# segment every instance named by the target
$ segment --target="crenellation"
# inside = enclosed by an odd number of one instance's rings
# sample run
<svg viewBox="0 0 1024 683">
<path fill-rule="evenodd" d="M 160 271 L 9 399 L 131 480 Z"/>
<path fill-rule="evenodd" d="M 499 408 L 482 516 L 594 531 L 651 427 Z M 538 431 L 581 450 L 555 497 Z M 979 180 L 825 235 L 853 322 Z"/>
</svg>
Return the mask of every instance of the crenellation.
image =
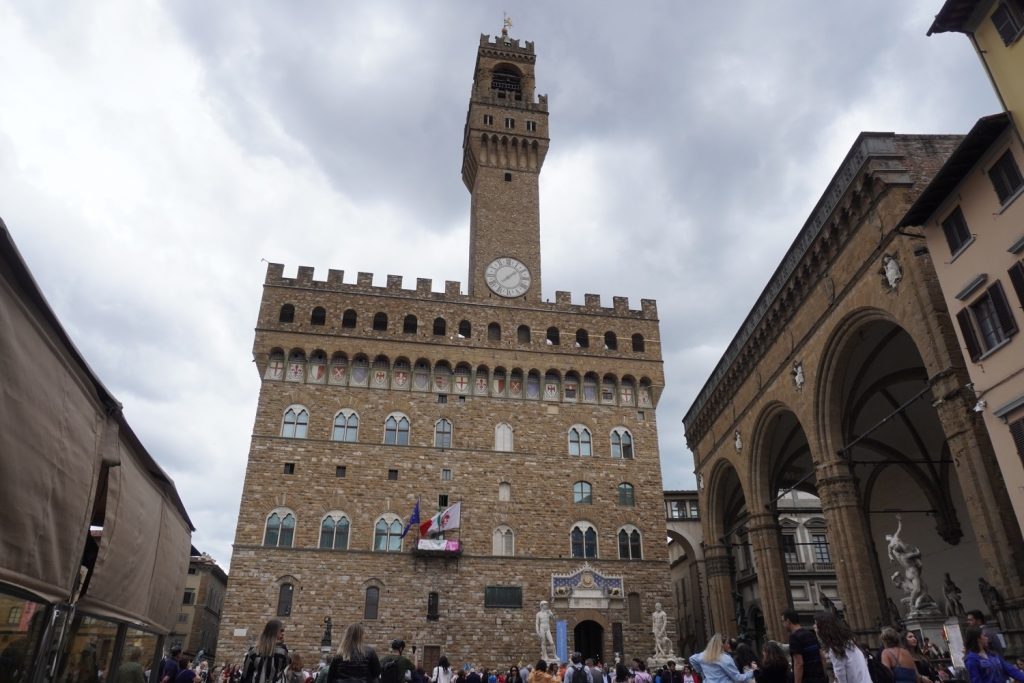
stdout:
<svg viewBox="0 0 1024 683">
<path fill-rule="evenodd" d="M 401 290 L 403 281 L 403 276 L 399 275 L 388 274 L 386 282 L 386 289 L 390 291 Z"/>
<path fill-rule="evenodd" d="M 625 314 L 629 312 L 629 306 L 628 297 L 614 296 L 613 299 L 613 310 L 619 314 Z"/>
<path fill-rule="evenodd" d="M 645 315 L 646 317 L 657 318 L 657 307 L 656 300 L 652 299 L 645 299 L 641 298 L 641 310 Z"/>
<path fill-rule="evenodd" d="M 328 276 L 327 283 L 332 286 L 338 286 L 344 284 L 344 270 L 332 269 L 328 270 Z"/>
<path fill-rule="evenodd" d="M 461 282 L 457 281 L 445 280 L 445 297 L 457 297 L 461 296 Z"/>
<path fill-rule="evenodd" d="M 571 305 L 571 292 L 563 291 L 556 291 L 555 295 L 556 297 L 556 304 L 563 305 Z"/>
<path fill-rule="evenodd" d="M 416 283 L 416 293 L 422 295 L 428 295 L 432 293 L 432 279 L 428 278 L 417 278 Z"/>
<path fill-rule="evenodd" d="M 305 285 L 312 285 L 314 273 L 314 268 L 310 266 L 299 266 L 297 270 L 296 282 Z"/>
<path fill-rule="evenodd" d="M 585 302 L 584 306 L 589 309 L 600 308 L 601 306 L 601 298 L 600 294 L 585 293 L 584 298 Z"/>
<path fill-rule="evenodd" d="M 373 273 L 364 272 L 360 271 L 357 275 L 357 286 L 362 287 L 369 288 L 373 286 Z"/>
<path fill-rule="evenodd" d="M 480 47 L 493 47 L 500 50 L 518 52 L 531 55 L 535 54 L 534 45 L 534 41 L 524 41 L 521 46 L 520 40 L 507 37 L 491 36 L 487 34 L 481 34 L 480 39 Z"/>
<path fill-rule="evenodd" d="M 284 280 L 283 274 L 284 272 L 284 265 L 279 263 L 268 263 L 267 272 L 265 280 L 265 284 L 277 284 Z"/>
</svg>

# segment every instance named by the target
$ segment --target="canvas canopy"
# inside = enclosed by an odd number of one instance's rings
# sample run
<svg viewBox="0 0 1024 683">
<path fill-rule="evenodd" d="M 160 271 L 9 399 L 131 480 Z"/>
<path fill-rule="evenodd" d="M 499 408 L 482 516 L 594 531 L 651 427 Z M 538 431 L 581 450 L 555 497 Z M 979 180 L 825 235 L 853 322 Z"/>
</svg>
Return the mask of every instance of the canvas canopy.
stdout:
<svg viewBox="0 0 1024 683">
<path fill-rule="evenodd" d="M 103 521 L 98 554 L 90 584 L 79 606 L 110 616 L 141 623 L 164 632 L 171 628 L 176 600 L 180 600 L 188 563 L 192 526 L 171 481 L 142 446 L 122 415 L 121 407 L 86 364 L 47 303 L 16 248 L 5 225 L 0 220 L 0 499 L 5 501 L 5 522 L 0 527 L 0 581 L 55 603 L 71 599 L 99 494 Z M 105 487 L 100 485 L 104 463 L 108 466 Z"/>
</svg>

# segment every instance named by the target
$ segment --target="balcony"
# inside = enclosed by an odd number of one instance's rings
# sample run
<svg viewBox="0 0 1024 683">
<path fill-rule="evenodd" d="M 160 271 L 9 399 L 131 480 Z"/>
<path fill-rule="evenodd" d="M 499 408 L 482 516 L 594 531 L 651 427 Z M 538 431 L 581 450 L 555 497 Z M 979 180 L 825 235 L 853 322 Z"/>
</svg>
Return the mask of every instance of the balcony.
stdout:
<svg viewBox="0 0 1024 683">
<path fill-rule="evenodd" d="M 834 573 L 835 567 L 833 562 L 813 562 L 812 567 L 814 572 L 829 573 Z"/>
</svg>

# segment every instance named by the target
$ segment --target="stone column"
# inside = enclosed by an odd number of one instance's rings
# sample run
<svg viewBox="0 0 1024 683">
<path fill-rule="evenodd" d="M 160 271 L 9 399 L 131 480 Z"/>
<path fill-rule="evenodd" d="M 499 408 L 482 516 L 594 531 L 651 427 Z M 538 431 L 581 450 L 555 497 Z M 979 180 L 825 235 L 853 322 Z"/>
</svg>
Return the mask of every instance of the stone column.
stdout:
<svg viewBox="0 0 1024 683">
<path fill-rule="evenodd" d="M 848 463 L 833 460 L 816 466 L 816 486 L 827 525 L 828 535 L 838 583 L 838 589 L 847 622 L 854 631 L 864 634 L 876 634 L 879 621 L 886 624 L 885 594 L 881 583 L 879 565 L 874 548 L 864 506 L 861 501 L 857 482 Z"/>
<path fill-rule="evenodd" d="M 777 518 L 774 513 L 765 512 L 751 515 L 746 523 L 757 569 L 758 592 L 761 600 L 761 607 L 765 617 L 767 636 L 773 640 L 785 642 L 781 619 L 781 613 L 792 605 L 786 568 L 784 563 L 780 532 Z"/>
<path fill-rule="evenodd" d="M 936 409 L 953 461 L 983 566 L 978 568 L 979 575 L 985 577 L 1003 596 L 1005 613 L 997 616 L 1011 624 L 1011 649 L 1024 648 L 1024 631 L 1017 631 L 1018 622 L 1024 622 L 1024 537 L 1016 521 L 994 452 L 982 420 L 973 415 L 970 397 L 959 388 L 967 381 L 954 372 L 936 382 L 933 387 Z"/>
<path fill-rule="evenodd" d="M 712 633 L 732 634 L 738 632 L 738 625 L 736 624 L 731 595 L 733 588 L 731 565 L 732 561 L 729 554 L 728 545 L 704 545 L 708 597 Z"/>
</svg>

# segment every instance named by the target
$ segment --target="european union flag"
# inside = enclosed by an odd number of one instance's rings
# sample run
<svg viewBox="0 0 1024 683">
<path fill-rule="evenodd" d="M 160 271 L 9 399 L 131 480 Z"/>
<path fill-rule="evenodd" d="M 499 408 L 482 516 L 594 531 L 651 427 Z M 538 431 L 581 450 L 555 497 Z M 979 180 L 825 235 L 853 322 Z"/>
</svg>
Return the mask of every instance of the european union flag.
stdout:
<svg viewBox="0 0 1024 683">
<path fill-rule="evenodd" d="M 414 525 L 418 525 L 420 521 L 419 502 L 418 498 L 408 521 L 401 535 L 402 539 Z"/>
</svg>

